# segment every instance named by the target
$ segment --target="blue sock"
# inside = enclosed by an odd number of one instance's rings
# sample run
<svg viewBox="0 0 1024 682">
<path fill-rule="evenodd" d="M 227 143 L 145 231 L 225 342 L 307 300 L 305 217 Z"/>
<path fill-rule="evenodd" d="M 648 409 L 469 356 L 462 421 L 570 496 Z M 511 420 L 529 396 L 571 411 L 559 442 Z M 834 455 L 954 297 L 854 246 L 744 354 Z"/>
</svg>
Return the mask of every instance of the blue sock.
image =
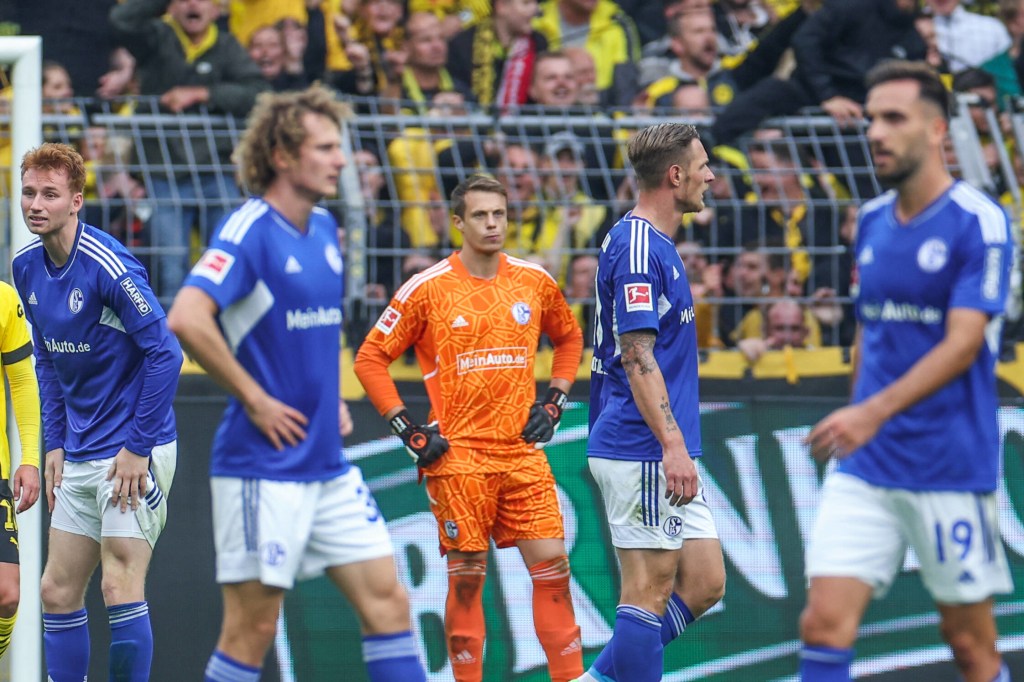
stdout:
<svg viewBox="0 0 1024 682">
<path fill-rule="evenodd" d="M 153 639 L 147 601 L 115 605 L 108 607 L 109 620 L 111 631 L 110 658 L 110 682 L 145 682 L 149 679 L 153 652 Z"/>
<path fill-rule="evenodd" d="M 800 673 L 802 682 L 850 682 L 850 664 L 855 656 L 852 648 L 836 648 L 820 646 L 815 646 L 804 644 L 800 652 Z"/>
<path fill-rule="evenodd" d="M 410 630 L 398 633 L 364 636 L 362 640 L 363 659 L 371 682 L 394 682 L 398 681 L 425 682 L 426 675 Z"/>
<path fill-rule="evenodd" d="M 205 671 L 204 682 L 260 682 L 261 669 L 243 664 L 235 660 L 218 650 L 215 650 L 209 660 Z"/>
<path fill-rule="evenodd" d="M 43 614 L 44 646 L 48 676 L 55 682 L 83 682 L 88 675 L 90 646 L 87 612 L 84 608 L 69 614 Z"/>
<path fill-rule="evenodd" d="M 656 614 L 632 605 L 618 605 L 616 612 L 616 619 L 613 632 L 612 660 L 614 667 L 613 677 L 620 682 L 661 682 L 663 670 L 663 656 L 664 648 L 661 641 L 661 621 Z"/>
<path fill-rule="evenodd" d="M 692 613 L 679 595 L 673 592 L 667 604 L 666 614 L 661 618 L 661 639 L 663 647 L 667 645 L 683 633 L 688 625 L 695 620 Z M 592 664 L 589 670 L 590 674 L 603 682 L 607 681 L 614 682 L 612 661 L 613 641 L 611 639 Z"/>
<path fill-rule="evenodd" d="M 661 640 L 664 647 L 684 632 L 687 626 L 695 620 L 692 613 L 679 595 L 673 592 L 668 602 L 666 612 L 662 617 Z"/>
</svg>

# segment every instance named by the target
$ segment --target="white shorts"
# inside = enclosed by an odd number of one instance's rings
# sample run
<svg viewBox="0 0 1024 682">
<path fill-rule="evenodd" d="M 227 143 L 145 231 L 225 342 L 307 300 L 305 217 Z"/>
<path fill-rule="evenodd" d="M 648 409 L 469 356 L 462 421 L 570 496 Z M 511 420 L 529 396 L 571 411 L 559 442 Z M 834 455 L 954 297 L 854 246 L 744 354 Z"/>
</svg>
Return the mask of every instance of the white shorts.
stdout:
<svg viewBox="0 0 1024 682">
<path fill-rule="evenodd" d="M 99 543 L 102 537 L 124 537 L 145 539 L 153 547 L 166 523 L 168 497 L 176 467 L 177 443 L 173 441 L 166 444 L 155 446 L 150 457 L 150 470 L 144 502 L 133 512 L 130 508 L 122 514 L 120 508 L 111 504 L 113 482 L 105 479 L 114 457 L 80 462 L 65 461 L 61 486 L 55 489 L 56 502 L 50 523 L 51 527 L 74 534 L 86 536 Z"/>
<path fill-rule="evenodd" d="M 680 549 L 685 539 L 718 538 L 713 518 L 705 497 L 702 481 L 698 480 L 698 494 L 688 505 L 673 507 L 665 497 L 666 481 L 661 461 L 642 462 L 589 457 L 589 467 L 602 493 L 613 545 L 618 548 Z"/>
<path fill-rule="evenodd" d="M 1010 593 L 1013 587 L 998 528 L 995 495 L 953 491 L 913 491 L 875 486 L 849 474 L 834 473 L 826 479 L 817 518 L 807 551 L 806 577 L 854 577 L 873 587 L 875 598 L 884 597 L 902 565 L 908 546 L 913 548 L 920 561 L 922 581 L 935 601 L 944 604 L 971 604 L 983 601 L 994 594 Z"/>
<path fill-rule="evenodd" d="M 258 580 L 265 585 L 290 589 L 295 581 L 321 575 L 326 568 L 393 555 L 393 547 L 382 515 L 358 467 L 352 466 L 345 474 L 325 481 L 299 482 L 217 477 L 211 478 L 211 486 L 218 583 L 234 583 Z"/>
</svg>

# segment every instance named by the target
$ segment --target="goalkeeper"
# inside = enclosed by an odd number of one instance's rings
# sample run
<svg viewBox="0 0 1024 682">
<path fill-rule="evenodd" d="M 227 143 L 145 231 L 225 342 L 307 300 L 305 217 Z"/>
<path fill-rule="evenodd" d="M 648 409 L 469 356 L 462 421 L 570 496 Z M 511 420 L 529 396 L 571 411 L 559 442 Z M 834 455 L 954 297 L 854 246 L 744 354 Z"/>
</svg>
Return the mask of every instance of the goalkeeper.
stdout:
<svg viewBox="0 0 1024 682">
<path fill-rule="evenodd" d="M 582 649 L 569 592 L 569 565 L 554 478 L 540 445 L 552 439 L 582 355 L 582 333 L 554 279 L 539 265 L 508 256 L 502 251 L 507 230 L 507 193 L 501 183 L 483 176 L 471 176 L 452 191 L 453 224 L 463 235 L 463 249 L 408 280 L 397 292 L 358 352 L 354 369 L 376 408 L 386 417 L 425 476 L 428 499 L 437 521 L 442 554 L 447 554 L 449 579 L 445 626 L 448 652 L 456 682 L 478 682 L 483 679 L 484 612 L 481 600 L 490 538 L 501 548 L 517 546 L 532 577 L 534 622 L 553 682 L 565 682 L 582 674 Z M 409 413 L 388 373 L 389 364 L 414 346 L 436 422 L 422 422 Z M 555 344 L 550 387 L 537 401 L 534 374 L 535 352 L 542 332 Z"/>
</svg>

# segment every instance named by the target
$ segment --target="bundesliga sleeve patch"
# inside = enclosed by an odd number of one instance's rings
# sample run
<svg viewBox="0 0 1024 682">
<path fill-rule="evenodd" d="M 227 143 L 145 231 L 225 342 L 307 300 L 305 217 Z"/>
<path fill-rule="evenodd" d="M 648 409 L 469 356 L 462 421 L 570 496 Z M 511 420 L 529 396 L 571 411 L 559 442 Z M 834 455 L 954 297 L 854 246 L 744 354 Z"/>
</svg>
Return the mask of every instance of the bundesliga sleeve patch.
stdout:
<svg viewBox="0 0 1024 682">
<path fill-rule="evenodd" d="M 235 256 L 217 248 L 210 248 L 204 254 L 191 271 L 191 274 L 204 277 L 216 284 L 222 284 L 226 276 L 235 262 Z"/>
<path fill-rule="evenodd" d="M 649 311 L 654 311 L 653 305 L 651 283 L 629 283 L 624 285 L 626 306 L 626 312 Z"/>
<path fill-rule="evenodd" d="M 383 312 L 377 321 L 375 327 L 384 334 L 389 335 L 394 329 L 402 315 L 392 307 L 388 306 Z"/>
</svg>

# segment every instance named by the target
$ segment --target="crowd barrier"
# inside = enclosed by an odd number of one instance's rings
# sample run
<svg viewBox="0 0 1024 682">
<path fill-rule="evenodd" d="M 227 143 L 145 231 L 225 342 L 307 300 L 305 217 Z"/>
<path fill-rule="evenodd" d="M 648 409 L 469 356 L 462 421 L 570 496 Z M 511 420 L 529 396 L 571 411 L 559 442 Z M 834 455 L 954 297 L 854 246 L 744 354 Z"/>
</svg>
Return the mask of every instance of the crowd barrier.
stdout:
<svg viewBox="0 0 1024 682">
<path fill-rule="evenodd" d="M 595 254 L 603 231 L 630 206 L 636 189 L 625 160 L 625 143 L 632 131 L 665 120 L 685 120 L 704 126 L 708 117 L 675 112 L 619 113 L 596 109 L 558 110 L 526 107 L 497 116 L 455 106 L 428 108 L 417 104 L 351 100 L 355 114 L 346 127 L 345 143 L 350 158 L 339 197 L 325 202 L 343 224 L 346 250 L 348 335 L 355 347 L 400 282 L 459 245 L 458 235 L 450 228 L 446 198 L 455 184 L 477 170 L 493 173 L 510 187 L 511 221 L 509 252 L 541 261 L 556 274 L 574 303 L 587 304 L 590 296 L 570 291 L 572 259 Z M 84 218 L 121 238 L 149 268 L 162 300 L 169 303 L 177 289 L 174 260 L 193 261 L 208 240 L 220 216 L 242 200 L 234 185 L 230 153 L 245 125 L 241 119 L 207 114 L 168 115 L 152 97 L 110 101 L 87 99 L 45 103 L 43 122 L 44 139 L 72 143 L 84 151 L 90 171 Z M 752 242 L 805 277 L 805 302 L 821 287 L 833 290 L 840 305 L 849 304 L 849 227 L 853 208 L 880 190 L 870 171 L 864 124 L 841 130 L 831 118 L 810 110 L 803 115 L 770 120 L 731 147 L 717 147 L 711 163 L 718 177 L 708 198 L 709 210 L 683 225 L 679 235 L 698 242 L 710 262 L 731 258 Z M 998 124 L 983 140 L 972 114 L 980 104 L 970 97 L 960 97 L 951 128 L 948 162 L 957 175 L 1001 198 L 1015 219 L 1021 211 L 1018 178 L 1024 144 L 1008 145 Z M 154 217 L 169 212 L 187 238 L 171 244 Z M 1009 133 L 1014 139 L 1024 134 L 1024 114 L 1010 113 Z M 825 344 L 843 343 L 848 335 L 839 326 L 823 330 Z M 714 298 L 707 301 L 723 307 L 751 304 L 752 298 Z M 0 164 L 10 152 L 5 123 L 0 116 Z M 997 163 L 987 162 L 981 146 L 995 141 Z M 6 218 L 7 205 L 0 201 L 0 218 Z"/>
</svg>

